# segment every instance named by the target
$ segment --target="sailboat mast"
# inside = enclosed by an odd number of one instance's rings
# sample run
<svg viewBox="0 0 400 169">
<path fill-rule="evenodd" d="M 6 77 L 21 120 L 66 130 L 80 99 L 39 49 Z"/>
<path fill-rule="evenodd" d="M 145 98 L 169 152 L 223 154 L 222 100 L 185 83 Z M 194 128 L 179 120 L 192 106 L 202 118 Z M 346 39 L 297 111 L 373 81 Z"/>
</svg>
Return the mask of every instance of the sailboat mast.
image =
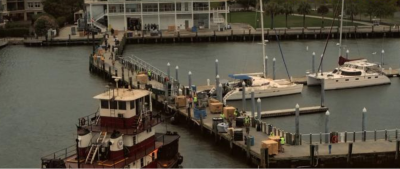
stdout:
<svg viewBox="0 0 400 169">
<path fill-rule="evenodd" d="M 339 57 L 342 56 L 342 40 L 343 24 L 344 8 L 344 0 L 342 0 L 341 13 L 340 28 L 340 32 L 339 47 Z"/>
<path fill-rule="evenodd" d="M 263 74 L 266 79 L 266 70 L 265 72 L 266 67 L 265 63 L 264 58 L 266 55 L 265 46 L 264 31 L 264 22 L 263 18 L 264 20 L 263 13 L 263 5 L 262 0 L 259 0 L 260 6 L 261 23 L 262 33 L 262 53 L 263 51 L 262 55 L 263 54 L 262 58 L 263 68 L 264 66 L 263 70 Z"/>
</svg>

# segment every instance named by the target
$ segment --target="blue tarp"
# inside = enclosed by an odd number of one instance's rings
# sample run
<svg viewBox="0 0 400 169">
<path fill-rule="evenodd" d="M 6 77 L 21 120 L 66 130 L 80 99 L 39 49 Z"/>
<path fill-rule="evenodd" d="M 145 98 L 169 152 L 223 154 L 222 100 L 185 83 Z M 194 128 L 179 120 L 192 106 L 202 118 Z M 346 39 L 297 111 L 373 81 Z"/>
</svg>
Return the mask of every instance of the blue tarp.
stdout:
<svg viewBox="0 0 400 169">
<path fill-rule="evenodd" d="M 230 74 L 229 77 L 235 79 L 244 80 L 251 79 L 251 77 L 247 75 L 238 75 Z"/>
</svg>

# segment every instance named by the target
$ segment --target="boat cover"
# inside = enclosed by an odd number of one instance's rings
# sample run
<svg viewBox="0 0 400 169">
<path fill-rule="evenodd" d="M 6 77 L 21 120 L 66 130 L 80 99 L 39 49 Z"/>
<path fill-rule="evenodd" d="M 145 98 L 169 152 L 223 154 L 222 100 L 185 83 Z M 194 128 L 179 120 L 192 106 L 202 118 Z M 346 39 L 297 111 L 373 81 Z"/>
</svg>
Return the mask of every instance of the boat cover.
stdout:
<svg viewBox="0 0 400 169">
<path fill-rule="evenodd" d="M 229 77 L 235 79 L 243 80 L 252 79 L 249 75 L 239 74 L 230 74 Z"/>
</svg>

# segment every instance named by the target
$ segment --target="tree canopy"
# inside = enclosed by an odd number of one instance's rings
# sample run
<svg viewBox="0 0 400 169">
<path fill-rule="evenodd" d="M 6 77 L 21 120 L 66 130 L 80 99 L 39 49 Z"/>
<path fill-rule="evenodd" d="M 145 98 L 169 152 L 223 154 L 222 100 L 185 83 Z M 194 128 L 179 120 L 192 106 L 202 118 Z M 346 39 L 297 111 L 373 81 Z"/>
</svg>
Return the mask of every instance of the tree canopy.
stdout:
<svg viewBox="0 0 400 169">
<path fill-rule="evenodd" d="M 84 1 L 82 0 L 43 0 L 42 5 L 43 3 L 43 8 L 45 12 L 55 17 L 56 18 L 62 17 L 66 17 L 66 19 L 68 22 L 72 22 L 73 20 L 73 14 L 83 8 Z"/>
<path fill-rule="evenodd" d="M 58 25 L 54 17 L 48 15 L 44 15 L 42 16 L 41 16 L 35 21 L 34 26 L 35 32 L 38 36 L 42 36 L 46 35 L 47 31 L 50 29 L 57 29 L 58 27 Z"/>
</svg>

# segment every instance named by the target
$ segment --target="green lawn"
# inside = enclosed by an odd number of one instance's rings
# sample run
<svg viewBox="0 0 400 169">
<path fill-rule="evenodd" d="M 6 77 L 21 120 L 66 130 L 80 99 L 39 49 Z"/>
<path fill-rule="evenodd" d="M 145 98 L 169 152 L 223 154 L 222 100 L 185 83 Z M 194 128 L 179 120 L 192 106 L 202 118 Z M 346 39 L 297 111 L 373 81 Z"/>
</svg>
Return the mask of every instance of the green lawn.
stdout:
<svg viewBox="0 0 400 169">
<path fill-rule="evenodd" d="M 249 24 L 255 28 L 259 28 L 260 27 L 257 23 L 258 17 L 259 19 L 259 13 L 257 17 L 255 12 L 231 12 L 228 16 L 228 22 L 231 23 L 245 23 Z M 303 17 L 299 16 L 290 16 L 292 15 L 288 16 L 288 27 L 302 27 L 303 25 Z M 322 23 L 322 19 L 314 18 L 307 18 L 306 16 L 306 27 L 321 27 Z M 279 15 L 274 17 L 274 27 L 277 28 L 282 27 L 286 27 L 285 24 L 285 16 L 283 15 Z M 265 16 L 264 19 L 264 27 L 266 28 L 270 28 L 271 26 L 271 17 L 269 16 Z M 344 25 L 347 26 L 360 25 L 360 24 L 348 22 L 344 22 Z M 331 25 L 332 21 L 333 20 L 325 20 L 325 27 L 329 27 Z M 336 26 L 340 23 L 337 21 L 334 22 Z"/>
</svg>

